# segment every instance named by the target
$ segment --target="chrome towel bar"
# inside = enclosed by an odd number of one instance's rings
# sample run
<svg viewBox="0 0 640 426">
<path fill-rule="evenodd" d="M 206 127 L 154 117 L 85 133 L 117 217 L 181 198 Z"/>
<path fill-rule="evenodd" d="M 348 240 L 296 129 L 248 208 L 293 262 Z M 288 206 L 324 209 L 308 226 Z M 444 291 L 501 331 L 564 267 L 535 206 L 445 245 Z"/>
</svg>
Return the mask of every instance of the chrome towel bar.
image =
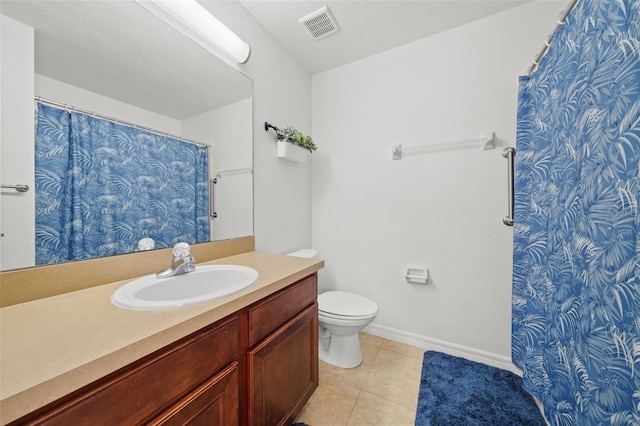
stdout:
<svg viewBox="0 0 640 426">
<path fill-rule="evenodd" d="M 514 222 L 514 158 L 516 150 L 512 147 L 508 147 L 503 150 L 502 154 L 508 161 L 508 215 L 503 218 L 503 223 L 508 226 L 513 226 Z"/>
<path fill-rule="evenodd" d="M 15 185 L 1 185 L 1 188 L 4 189 L 14 189 L 19 192 L 25 192 L 29 191 L 29 186 L 25 184 L 19 184 Z"/>
</svg>

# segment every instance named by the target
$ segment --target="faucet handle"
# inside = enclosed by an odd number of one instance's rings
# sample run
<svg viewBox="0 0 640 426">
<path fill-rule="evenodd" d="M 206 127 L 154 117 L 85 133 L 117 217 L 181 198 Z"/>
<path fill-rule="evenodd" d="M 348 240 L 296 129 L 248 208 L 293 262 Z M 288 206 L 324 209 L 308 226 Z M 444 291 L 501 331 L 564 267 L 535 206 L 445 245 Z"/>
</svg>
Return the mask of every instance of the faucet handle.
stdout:
<svg viewBox="0 0 640 426">
<path fill-rule="evenodd" d="M 181 260 L 188 256 L 190 252 L 190 247 L 188 243 L 184 242 L 178 242 L 173 248 L 173 249 L 172 253 L 174 262 L 177 261 Z"/>
</svg>

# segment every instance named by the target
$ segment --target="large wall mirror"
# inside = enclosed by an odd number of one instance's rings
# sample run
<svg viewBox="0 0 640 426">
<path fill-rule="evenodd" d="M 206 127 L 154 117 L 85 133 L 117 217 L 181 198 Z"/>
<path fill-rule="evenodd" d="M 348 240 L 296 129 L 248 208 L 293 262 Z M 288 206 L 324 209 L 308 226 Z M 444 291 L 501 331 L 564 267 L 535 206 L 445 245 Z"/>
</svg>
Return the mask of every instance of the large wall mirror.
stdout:
<svg viewBox="0 0 640 426">
<path fill-rule="evenodd" d="M 252 81 L 132 1 L 1 1 L 0 5 L 2 20 L 1 74 L 2 84 L 0 93 L 2 117 L 1 161 L 2 195 L 0 202 L 1 252 L 0 271 L 38 266 L 35 254 L 35 196 L 34 141 L 37 134 L 35 123 L 37 98 L 58 104 L 63 110 L 89 112 L 102 118 L 111 118 L 113 122 L 193 141 L 209 146 L 208 177 L 217 181 L 208 186 L 212 188 L 211 216 L 209 220 L 209 241 L 215 241 L 253 235 Z M 31 188 L 26 192 L 19 192 L 10 186 L 25 184 Z"/>
</svg>

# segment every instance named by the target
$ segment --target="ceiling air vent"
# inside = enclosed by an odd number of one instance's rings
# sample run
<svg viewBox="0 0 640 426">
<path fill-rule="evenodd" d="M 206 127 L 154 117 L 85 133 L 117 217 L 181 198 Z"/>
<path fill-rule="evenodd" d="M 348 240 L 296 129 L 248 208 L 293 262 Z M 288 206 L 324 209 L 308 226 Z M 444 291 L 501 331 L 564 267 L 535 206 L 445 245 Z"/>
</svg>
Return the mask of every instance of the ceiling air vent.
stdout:
<svg viewBox="0 0 640 426">
<path fill-rule="evenodd" d="M 325 6 L 298 20 L 307 28 L 314 40 L 318 40 L 341 30 L 335 18 L 328 7 Z"/>
</svg>

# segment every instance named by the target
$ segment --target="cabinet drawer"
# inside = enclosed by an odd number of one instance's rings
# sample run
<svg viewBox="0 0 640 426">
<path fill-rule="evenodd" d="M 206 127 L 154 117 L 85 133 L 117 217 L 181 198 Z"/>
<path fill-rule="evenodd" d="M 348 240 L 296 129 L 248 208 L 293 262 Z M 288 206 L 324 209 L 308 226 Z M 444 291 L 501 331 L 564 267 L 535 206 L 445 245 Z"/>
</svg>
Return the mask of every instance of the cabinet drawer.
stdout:
<svg viewBox="0 0 640 426">
<path fill-rule="evenodd" d="M 149 426 L 197 426 L 201 425 L 212 426 L 236 426 L 240 425 L 239 414 L 239 385 L 238 362 L 234 363 L 209 380 L 161 416 L 150 423 Z"/>
<path fill-rule="evenodd" d="M 317 299 L 317 274 L 313 274 L 271 296 L 253 306 L 249 310 L 249 345 L 253 346 L 272 332 L 285 323 L 298 313 Z"/>
<path fill-rule="evenodd" d="M 91 384 L 61 401 L 47 407 L 33 420 L 33 424 L 62 425 L 91 424 L 97 425 L 138 424 L 155 415 L 200 385 L 217 372 L 237 358 L 238 350 L 238 321 L 235 317 L 203 329 L 109 376 L 103 380 Z"/>
</svg>

